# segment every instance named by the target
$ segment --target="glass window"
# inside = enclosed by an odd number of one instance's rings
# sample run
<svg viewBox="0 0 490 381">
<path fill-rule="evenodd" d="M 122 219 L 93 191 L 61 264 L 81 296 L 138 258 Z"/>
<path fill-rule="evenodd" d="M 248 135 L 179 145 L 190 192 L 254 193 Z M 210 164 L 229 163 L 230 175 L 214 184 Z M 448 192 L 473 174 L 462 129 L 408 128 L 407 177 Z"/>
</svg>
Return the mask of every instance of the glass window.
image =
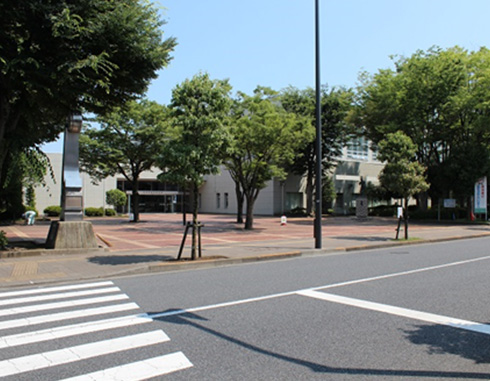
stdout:
<svg viewBox="0 0 490 381">
<path fill-rule="evenodd" d="M 227 209 L 228 209 L 229 203 L 229 197 L 228 193 L 224 193 L 224 208 Z"/>
<path fill-rule="evenodd" d="M 220 205 L 221 203 L 221 197 L 220 193 L 217 193 L 216 196 L 216 208 L 218 209 L 222 206 Z"/>
<path fill-rule="evenodd" d="M 363 137 L 355 138 L 350 140 L 347 144 L 347 157 L 352 159 L 361 160 L 368 160 L 369 143 L 368 143 L 367 139 Z"/>
</svg>

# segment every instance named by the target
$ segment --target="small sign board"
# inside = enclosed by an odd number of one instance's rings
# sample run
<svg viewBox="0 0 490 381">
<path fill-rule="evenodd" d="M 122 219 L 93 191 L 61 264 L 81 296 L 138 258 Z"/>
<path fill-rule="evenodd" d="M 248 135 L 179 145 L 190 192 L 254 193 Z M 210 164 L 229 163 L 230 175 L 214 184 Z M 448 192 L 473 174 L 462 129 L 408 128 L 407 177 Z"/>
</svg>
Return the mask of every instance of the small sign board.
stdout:
<svg viewBox="0 0 490 381">
<path fill-rule="evenodd" d="M 397 207 L 397 217 L 398 219 L 403 218 L 403 207 Z"/>
<path fill-rule="evenodd" d="M 456 208 L 456 199 L 444 199 L 444 205 L 443 203 L 444 208 Z"/>
<path fill-rule="evenodd" d="M 474 212 L 480 214 L 487 214 L 487 179 L 488 178 L 484 177 L 480 179 L 475 183 L 474 192 Z"/>
</svg>

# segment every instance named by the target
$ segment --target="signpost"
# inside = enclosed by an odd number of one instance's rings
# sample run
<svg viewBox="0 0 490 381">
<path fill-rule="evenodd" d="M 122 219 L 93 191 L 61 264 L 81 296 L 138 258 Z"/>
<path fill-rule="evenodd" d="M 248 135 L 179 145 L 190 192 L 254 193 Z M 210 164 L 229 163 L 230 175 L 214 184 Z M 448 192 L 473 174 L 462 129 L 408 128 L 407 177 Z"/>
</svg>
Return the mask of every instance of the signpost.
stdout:
<svg viewBox="0 0 490 381">
<path fill-rule="evenodd" d="M 487 177 L 483 177 L 478 180 L 475 184 L 474 191 L 474 214 L 485 214 L 485 222 L 487 219 Z"/>
</svg>

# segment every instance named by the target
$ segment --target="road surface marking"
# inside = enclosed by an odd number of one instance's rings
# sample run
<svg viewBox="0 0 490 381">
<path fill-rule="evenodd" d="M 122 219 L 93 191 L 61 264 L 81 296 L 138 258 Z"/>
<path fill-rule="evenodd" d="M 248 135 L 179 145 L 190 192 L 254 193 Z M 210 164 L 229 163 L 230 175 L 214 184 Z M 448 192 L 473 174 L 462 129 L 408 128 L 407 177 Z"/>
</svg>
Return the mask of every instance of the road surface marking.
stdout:
<svg viewBox="0 0 490 381">
<path fill-rule="evenodd" d="M 151 318 L 145 314 L 141 315 L 133 315 L 96 321 L 93 321 L 77 324 L 52 328 L 0 337 L 0 349 L 52 340 L 89 333 L 112 329 L 137 325 L 152 322 Z"/>
<path fill-rule="evenodd" d="M 243 304 L 262 301 L 281 297 L 290 296 L 306 291 L 315 291 L 317 290 L 333 288 L 374 281 L 413 274 L 461 265 L 490 259 L 490 256 L 485 256 L 467 260 L 454 262 L 422 268 L 377 276 L 342 282 L 309 288 L 305 289 L 286 292 L 268 295 L 233 301 L 204 306 L 174 310 L 148 315 L 152 318 L 158 318 L 178 315 L 188 313 L 197 312 L 233 306 Z"/>
<path fill-rule="evenodd" d="M 100 287 L 107 286 L 114 286 L 114 283 L 111 281 L 105 281 L 103 282 L 90 283 L 82 284 L 70 285 L 50 287 L 34 289 L 22 290 L 14 291 L 0 292 L 0 298 L 7 297 L 27 295 L 46 293 L 52 292 L 74 290 L 79 289 Z"/>
<path fill-rule="evenodd" d="M 71 292 L 54 294 L 37 296 L 34 296 L 4 300 L 0 300 L 0 306 L 15 304 L 20 304 L 34 302 L 49 300 L 69 298 L 73 298 L 83 296 L 94 295 L 106 293 L 117 292 L 121 290 L 117 287 L 110 287 L 108 288 Z"/>
<path fill-rule="evenodd" d="M 490 335 L 490 325 L 445 316 L 408 309 L 389 305 L 383 304 L 347 297 L 310 290 L 298 291 L 297 294 L 318 299 L 373 311 L 380 312 L 430 323 L 447 326 L 483 334 Z"/>
<path fill-rule="evenodd" d="M 192 367 L 193 365 L 181 351 L 174 353 L 120 366 L 62 380 L 63 381 L 97 381 L 101 380 L 110 381 L 139 381 L 171 373 L 177 371 Z"/>
<path fill-rule="evenodd" d="M 483 256 L 485 257 L 480 257 L 466 260 L 448 263 L 440 265 L 436 265 L 418 269 L 410 270 L 383 275 L 365 278 L 349 281 L 341 282 L 333 284 L 310 288 L 307 290 L 316 290 L 333 288 L 351 285 L 392 278 L 395 277 L 409 275 L 429 271 L 435 270 L 477 262 L 490 259 L 490 256 Z"/>
<path fill-rule="evenodd" d="M 125 304 L 119 304 L 108 306 L 93 308 L 71 311 L 45 315 L 35 316 L 0 322 L 0 330 L 4 329 L 8 329 L 47 323 L 52 322 L 91 316 L 106 314 L 110 313 L 126 311 L 140 308 L 136 303 L 127 303 Z"/>
<path fill-rule="evenodd" d="M 154 331 L 86 344 L 71 347 L 37 354 L 0 361 L 0 376 L 7 376 L 14 375 L 26 372 L 69 363 L 123 351 L 152 345 L 165 342 L 171 340 L 162 330 Z"/>
<path fill-rule="evenodd" d="M 68 307 L 72 307 L 84 305 L 96 304 L 119 300 L 129 299 L 128 295 L 122 294 L 113 295 L 100 297 L 90 298 L 75 300 L 43 304 L 31 305 L 21 307 L 17 307 L 1 310 L 0 308 L 0 316 L 8 316 L 23 313 L 35 312 Z"/>
</svg>

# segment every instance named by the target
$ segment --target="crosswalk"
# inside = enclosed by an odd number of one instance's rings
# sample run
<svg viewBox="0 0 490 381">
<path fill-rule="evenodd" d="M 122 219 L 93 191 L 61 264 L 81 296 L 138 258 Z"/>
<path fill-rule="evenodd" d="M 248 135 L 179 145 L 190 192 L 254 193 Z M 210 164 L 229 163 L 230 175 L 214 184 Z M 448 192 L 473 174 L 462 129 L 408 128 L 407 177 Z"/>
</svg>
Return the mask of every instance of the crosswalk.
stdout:
<svg viewBox="0 0 490 381">
<path fill-rule="evenodd" d="M 110 281 L 99 282 L 0 292 L 0 378 L 7 380 L 31 380 L 35 379 L 58 380 L 104 380 L 133 381 L 159 377 L 171 373 L 189 368 L 194 366 L 181 351 L 173 352 L 168 347 L 170 339 L 165 332 L 154 327 L 152 318 L 146 314 L 138 312 L 139 306 Z"/>
</svg>

